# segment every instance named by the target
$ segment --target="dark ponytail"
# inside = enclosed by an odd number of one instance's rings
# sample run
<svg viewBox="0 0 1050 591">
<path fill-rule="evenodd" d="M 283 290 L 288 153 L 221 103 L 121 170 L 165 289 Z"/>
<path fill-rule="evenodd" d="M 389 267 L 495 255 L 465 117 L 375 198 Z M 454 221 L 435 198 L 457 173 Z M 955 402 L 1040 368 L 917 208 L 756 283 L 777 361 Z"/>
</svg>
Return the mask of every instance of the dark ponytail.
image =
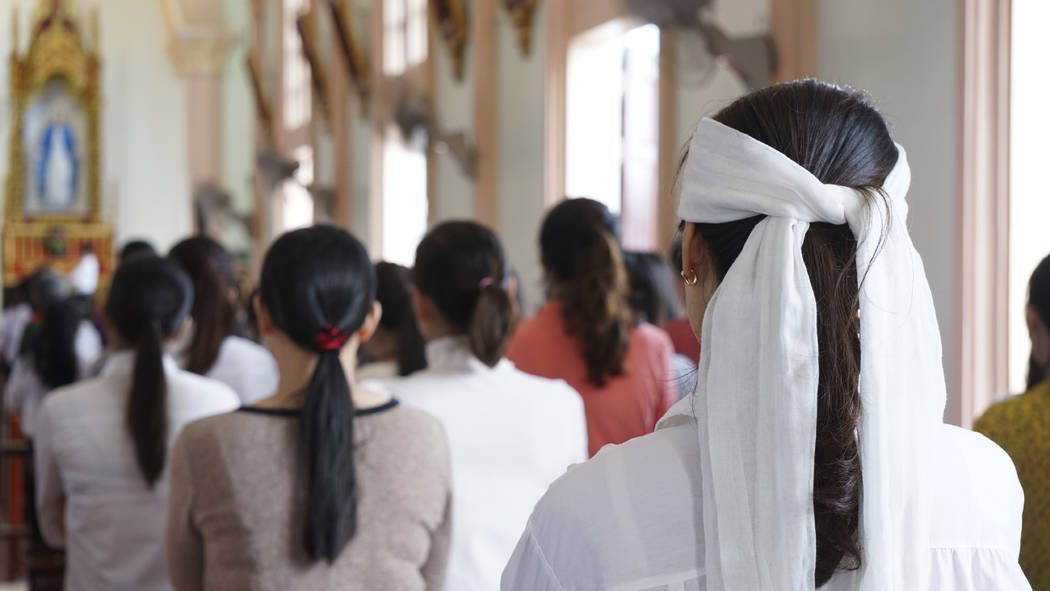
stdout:
<svg viewBox="0 0 1050 591">
<path fill-rule="evenodd" d="M 1034 309 L 1037 315 L 1047 329 L 1050 330 L 1050 255 L 1042 260 L 1033 272 L 1029 282 L 1028 305 Z M 1027 379 L 1027 388 L 1031 389 L 1042 382 L 1047 378 L 1047 368 L 1041 366 L 1034 357 L 1030 357 Z"/>
<path fill-rule="evenodd" d="M 187 275 L 173 263 L 159 259 L 144 259 L 126 263 L 118 268 L 112 283 L 106 308 L 109 319 L 121 339 L 135 349 L 135 359 L 125 418 L 125 424 L 133 442 L 136 460 L 147 484 L 152 487 L 165 469 L 168 433 L 168 391 L 164 370 L 163 345 L 184 322 L 193 300 L 192 285 Z"/>
<path fill-rule="evenodd" d="M 195 299 L 190 315 L 193 320 L 193 334 L 187 349 L 182 352 L 185 356 L 186 370 L 201 375 L 206 375 L 213 367 L 218 357 L 223 341 L 234 332 L 235 310 L 230 291 L 235 285 L 232 260 L 228 252 L 217 242 L 205 236 L 196 236 L 182 241 L 175 245 L 168 255 L 188 273 L 194 284 Z"/>
<path fill-rule="evenodd" d="M 555 297 L 562 302 L 563 314 L 569 333 L 580 339 L 581 350 L 590 382 L 599 387 L 604 386 L 608 377 L 623 374 L 633 314 L 628 302 L 629 290 L 627 277 L 618 243 L 619 223 L 603 204 L 589 199 L 569 199 L 554 207 L 547 215 L 541 228 L 540 243 L 544 267 L 555 284 Z"/>
<path fill-rule="evenodd" d="M 858 386 L 861 357 L 859 338 L 859 284 L 863 279 L 857 275 L 855 237 L 846 225 L 812 224 L 803 242 L 802 253 L 816 300 L 819 358 L 818 404 L 813 497 L 816 535 L 815 586 L 825 585 L 838 569 L 859 569 L 862 557 L 857 535 L 862 488 L 860 455 L 856 434 L 862 411 Z M 782 152 L 826 184 L 844 185 L 867 193 L 873 201 L 881 196 L 880 187 L 896 162 L 898 154 L 884 120 L 862 95 L 810 79 L 775 86 L 744 96 L 716 115 L 715 119 Z M 721 280 L 738 256 L 754 227 L 765 217 L 760 216 L 721 224 L 696 224 Z"/>
<path fill-rule="evenodd" d="M 36 372 L 43 384 L 50 389 L 56 389 L 73 383 L 79 378 L 79 367 L 75 349 L 76 335 L 81 324 L 91 313 L 91 300 L 83 296 L 70 296 L 63 300 L 49 305 L 45 310 L 37 338 L 33 344 L 33 361 Z"/>
<path fill-rule="evenodd" d="M 361 328 L 375 299 L 376 281 L 374 270 L 365 247 L 345 231 L 329 226 L 316 226 L 284 234 L 270 248 L 264 260 L 260 284 L 260 297 L 275 326 L 301 347 L 320 354 L 314 372 L 305 390 L 305 400 L 300 421 L 300 449 L 307 490 L 303 539 L 304 548 L 311 558 L 333 562 L 356 533 L 357 486 L 353 456 L 354 434 L 354 409 L 349 382 L 340 360 L 340 351 L 352 334 Z"/>
<path fill-rule="evenodd" d="M 516 307 L 507 290 L 507 265 L 503 249 L 497 236 L 489 229 L 471 221 L 454 221 L 441 224 L 427 234 L 417 248 L 414 274 L 417 288 L 434 302 L 446 321 L 457 330 L 466 334 L 471 352 L 489 367 L 496 365 L 505 353 L 517 318 Z"/>
<path fill-rule="evenodd" d="M 426 368 L 425 344 L 418 325 L 411 303 L 411 271 L 400 265 L 388 262 L 380 262 L 375 265 L 377 282 L 376 300 L 382 305 L 382 313 L 379 328 L 387 331 L 394 336 L 397 347 L 398 376 L 406 376 Z"/>
</svg>

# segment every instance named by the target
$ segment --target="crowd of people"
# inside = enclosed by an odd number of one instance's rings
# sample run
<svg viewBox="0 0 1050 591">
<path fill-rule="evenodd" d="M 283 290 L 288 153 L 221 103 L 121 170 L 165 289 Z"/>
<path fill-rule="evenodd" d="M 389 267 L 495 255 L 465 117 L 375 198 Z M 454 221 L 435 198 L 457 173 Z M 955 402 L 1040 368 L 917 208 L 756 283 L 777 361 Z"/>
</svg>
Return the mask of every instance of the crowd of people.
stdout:
<svg viewBox="0 0 1050 591">
<path fill-rule="evenodd" d="M 878 112 L 858 93 L 805 80 L 751 93 L 699 124 L 678 176 L 681 227 L 666 256 L 621 248 L 618 218 L 597 200 L 570 198 L 548 210 L 537 236 L 548 298 L 534 315 L 522 319 L 518 281 L 497 234 L 473 221 L 447 221 L 432 228 L 419 243 L 411 269 L 373 259 L 356 237 L 331 225 L 287 232 L 268 247 L 254 292 L 241 293 L 230 254 L 210 237 L 190 237 L 162 256 L 145 241 L 127 243 L 103 302 L 71 279 L 42 268 L 21 284 L 0 321 L 0 354 L 7 369 L 4 407 L 18 414 L 34 457 L 27 475 L 27 524 L 42 543 L 64 550 L 66 590 L 327 589 L 395 590 L 732 589 L 1005 589 L 1050 588 L 1050 479 L 1043 463 L 1050 441 L 1039 426 L 1050 413 L 1050 257 L 1032 278 L 1028 313 L 1033 345 L 1029 393 L 991 408 L 976 426 L 1009 454 L 972 432 L 941 424 L 945 392 L 933 302 L 905 223 L 908 162 Z"/>
</svg>

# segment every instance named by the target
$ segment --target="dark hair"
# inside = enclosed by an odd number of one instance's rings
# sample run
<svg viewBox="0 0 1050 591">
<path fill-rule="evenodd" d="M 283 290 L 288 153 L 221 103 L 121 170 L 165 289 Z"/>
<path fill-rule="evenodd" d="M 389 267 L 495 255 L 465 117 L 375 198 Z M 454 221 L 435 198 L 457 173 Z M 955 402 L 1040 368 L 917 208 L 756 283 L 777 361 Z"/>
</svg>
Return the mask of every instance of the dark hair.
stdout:
<svg viewBox="0 0 1050 591">
<path fill-rule="evenodd" d="M 1050 330 L 1050 256 L 1046 256 L 1037 266 L 1031 276 L 1029 283 L 1028 303 L 1034 310 L 1046 327 Z M 1047 379 L 1047 368 L 1040 366 L 1036 361 L 1034 357 L 1030 357 L 1027 379 L 1027 388 L 1030 389 Z"/>
<path fill-rule="evenodd" d="M 346 231 L 330 226 L 317 226 L 286 233 L 274 242 L 264 258 L 259 289 L 260 298 L 275 326 L 302 348 L 320 353 L 313 375 L 305 388 L 305 401 L 300 420 L 300 450 L 306 473 L 307 501 L 303 539 L 304 548 L 311 558 L 334 561 L 356 532 L 357 489 L 353 455 L 354 433 L 353 427 L 354 409 L 349 382 L 340 360 L 340 349 L 349 337 L 363 325 L 375 299 L 376 283 L 375 271 L 364 246 Z"/>
<path fill-rule="evenodd" d="M 675 298 L 672 274 L 669 266 L 659 254 L 634 251 L 624 251 L 623 258 L 630 285 L 630 304 L 639 322 L 646 322 L 659 326 L 670 320 L 676 319 L 679 315 L 679 307 Z"/>
<path fill-rule="evenodd" d="M 549 211 L 541 227 L 540 242 L 543 264 L 550 278 L 557 282 L 563 314 L 568 332 L 580 339 L 581 350 L 590 382 L 599 387 L 604 387 L 607 377 L 623 374 L 633 314 L 628 305 L 628 285 L 618 241 L 619 223 L 606 206 L 594 200 L 579 198 L 564 201 Z"/>
<path fill-rule="evenodd" d="M 193 289 L 189 277 L 176 264 L 155 258 L 133 261 L 120 266 L 115 273 L 110 289 L 106 310 L 110 323 L 121 338 L 135 349 L 135 360 L 125 419 L 125 424 L 133 441 L 137 463 L 148 485 L 152 487 L 165 467 L 168 434 L 167 385 L 163 363 L 163 343 L 181 326 L 189 311 L 193 298 Z"/>
<path fill-rule="evenodd" d="M 124 244 L 119 254 L 119 264 L 123 264 L 135 260 L 158 257 L 158 253 L 151 243 L 144 240 L 132 240 Z"/>
<path fill-rule="evenodd" d="M 41 313 L 51 305 L 60 301 L 68 295 L 70 291 L 68 283 L 63 277 L 51 269 L 45 267 L 35 271 L 27 281 L 27 289 L 28 301 L 33 310 Z"/>
<path fill-rule="evenodd" d="M 72 296 L 48 306 L 45 310 L 38 334 L 35 341 L 33 353 L 33 362 L 37 375 L 43 384 L 50 389 L 55 389 L 74 383 L 78 378 L 79 371 L 75 348 L 76 335 L 82 322 L 88 318 L 91 312 L 91 299 L 83 296 Z"/>
<path fill-rule="evenodd" d="M 398 374 L 403 377 L 426 368 L 427 364 L 424 341 L 411 305 L 412 271 L 405 267 L 391 262 L 380 262 L 375 265 L 377 281 L 376 300 L 382 305 L 382 314 L 379 326 L 395 336 L 397 345 Z"/>
<path fill-rule="evenodd" d="M 190 315 L 193 320 L 193 335 L 184 353 L 186 370 L 201 375 L 207 374 L 214 365 L 224 340 L 233 333 L 236 311 L 229 291 L 236 286 L 230 254 L 219 243 L 205 236 L 196 236 L 182 241 L 175 245 L 168 255 L 189 274 L 194 283 L 195 300 Z"/>
<path fill-rule="evenodd" d="M 417 248 L 414 270 L 415 281 L 419 291 L 432 299 L 447 322 L 456 329 L 466 333 L 472 353 L 486 365 L 493 366 L 503 357 L 517 319 L 516 307 L 506 289 L 507 265 L 502 247 L 496 235 L 489 229 L 471 221 L 454 221 L 441 224 L 427 234 Z"/>
<path fill-rule="evenodd" d="M 862 485 L 859 449 L 855 434 L 862 412 L 858 388 L 861 353 L 859 339 L 859 289 L 856 261 L 856 240 L 847 225 L 811 224 L 801 249 L 816 300 L 819 359 L 818 403 L 813 503 L 815 512 L 816 548 L 815 583 L 820 588 L 839 569 L 855 569 L 860 567 L 861 550 L 857 536 Z M 874 199 L 899 156 L 884 119 L 862 94 L 813 80 L 802 80 L 758 90 L 732 103 L 713 118 L 754 138 L 786 155 L 826 184 L 837 184 L 861 190 Z M 764 215 L 722 224 L 696 224 L 707 246 L 719 277 L 723 278 L 741 251 L 753 228 Z"/>
</svg>

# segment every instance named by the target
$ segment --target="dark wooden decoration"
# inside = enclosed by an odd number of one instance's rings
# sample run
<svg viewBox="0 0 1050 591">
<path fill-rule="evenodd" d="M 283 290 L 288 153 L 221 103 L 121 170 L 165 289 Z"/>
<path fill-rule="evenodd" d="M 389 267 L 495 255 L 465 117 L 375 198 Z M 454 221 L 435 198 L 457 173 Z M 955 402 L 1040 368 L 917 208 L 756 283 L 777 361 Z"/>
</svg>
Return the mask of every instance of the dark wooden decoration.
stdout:
<svg viewBox="0 0 1050 591">
<path fill-rule="evenodd" d="M 431 11 L 438 38 L 442 40 L 447 47 L 453 62 L 453 72 L 456 80 L 462 80 L 464 72 L 464 51 L 468 36 L 467 17 L 462 0 L 430 0 Z"/>
<path fill-rule="evenodd" d="M 538 6 L 538 0 L 502 0 L 504 6 L 518 31 L 520 47 L 523 55 L 528 56 L 531 51 L 531 46 L 533 34 L 533 28 L 534 16 Z"/>
<path fill-rule="evenodd" d="M 337 36 L 349 77 L 357 93 L 363 114 L 367 110 L 368 102 L 371 91 L 371 71 L 369 62 L 354 27 L 354 23 L 346 0 L 329 0 L 329 5 Z"/>
</svg>

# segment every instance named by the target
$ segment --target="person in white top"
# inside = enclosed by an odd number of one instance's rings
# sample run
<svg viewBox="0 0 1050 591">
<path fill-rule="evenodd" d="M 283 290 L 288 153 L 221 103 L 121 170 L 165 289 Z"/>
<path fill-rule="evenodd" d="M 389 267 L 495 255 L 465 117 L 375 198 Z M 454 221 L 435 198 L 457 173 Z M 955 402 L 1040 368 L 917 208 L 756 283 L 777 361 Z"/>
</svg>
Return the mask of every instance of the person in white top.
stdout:
<svg viewBox="0 0 1050 591">
<path fill-rule="evenodd" d="M 743 97 L 697 127 L 679 181 L 688 316 L 702 343 L 696 391 L 669 411 L 655 433 L 603 451 L 556 482 L 538 504 L 502 578 L 503 590 L 618 589 L 752 591 L 860 590 L 1021 591 L 1031 589 L 1018 564 L 1023 495 L 1013 465 L 1002 450 L 978 434 L 942 424 L 945 393 L 939 332 L 924 268 L 908 234 L 905 197 L 910 179 L 905 151 L 894 144 L 884 120 L 862 95 L 812 79 L 774 86 Z"/>
<path fill-rule="evenodd" d="M 186 274 L 171 262 L 153 258 L 120 266 L 113 279 L 106 308 L 110 336 L 117 349 L 104 366 L 102 376 L 51 392 L 45 399 L 35 423 L 36 500 L 40 529 L 47 544 L 66 549 L 65 590 L 139 590 L 170 590 L 163 553 L 167 497 L 167 458 L 172 442 L 187 422 L 237 408 L 237 396 L 223 384 L 180 370 L 171 358 L 162 354 L 163 347 L 182 326 L 193 299 L 192 285 Z"/>
<path fill-rule="evenodd" d="M 7 410 L 20 413 L 20 429 L 27 439 L 32 439 L 37 411 L 45 395 L 51 390 L 65 386 L 90 376 L 92 370 L 102 353 L 101 337 L 95 327 L 87 318 L 91 311 L 90 299 L 77 296 L 67 298 L 51 305 L 46 309 L 32 348 L 16 360 L 4 391 L 4 405 Z"/>
<path fill-rule="evenodd" d="M 183 369 L 220 381 L 235 391 L 243 405 L 249 405 L 273 394 L 277 389 L 278 375 L 276 362 L 265 348 L 247 339 L 234 335 L 237 291 L 229 253 L 218 242 L 203 236 L 196 236 L 179 242 L 171 250 L 169 257 L 183 267 L 192 279 L 196 296 L 191 313 L 192 325 L 177 345 L 176 357 Z"/>
<path fill-rule="evenodd" d="M 405 403 L 423 409 L 440 420 L 449 438 L 453 480 L 453 534 L 445 588 L 460 591 L 497 589 L 501 572 L 534 505 L 552 481 L 570 465 L 587 459 L 586 424 L 581 397 L 563 381 L 527 375 L 503 357 L 517 315 L 506 282 L 506 262 L 498 238 L 489 230 L 473 222 L 459 221 L 441 224 L 426 235 L 416 251 L 414 305 L 427 346 L 428 368 L 404 379 L 383 382 L 380 386 Z"/>
</svg>

